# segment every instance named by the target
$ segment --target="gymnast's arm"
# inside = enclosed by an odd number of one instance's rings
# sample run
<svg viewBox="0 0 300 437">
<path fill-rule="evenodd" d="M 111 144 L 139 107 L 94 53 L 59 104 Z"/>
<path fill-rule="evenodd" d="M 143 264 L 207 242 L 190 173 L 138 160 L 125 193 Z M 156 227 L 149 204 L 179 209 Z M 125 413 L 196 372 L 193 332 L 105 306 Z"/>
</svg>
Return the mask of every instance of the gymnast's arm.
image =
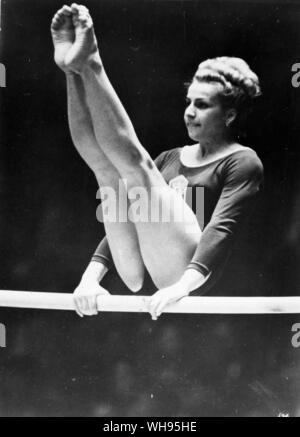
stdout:
<svg viewBox="0 0 300 437">
<path fill-rule="evenodd" d="M 106 289 L 102 287 L 99 283 L 103 278 L 108 270 L 106 266 L 103 264 L 95 261 L 91 261 L 88 266 L 83 275 L 79 284 L 76 288 L 73 295 L 75 307 L 76 311 L 79 316 L 88 315 L 90 316 L 98 314 L 97 305 L 97 296 L 102 295 L 108 295 L 109 293 Z"/>
<path fill-rule="evenodd" d="M 205 228 L 193 257 L 182 277 L 174 284 L 158 291 L 152 296 L 149 305 L 149 310 L 154 320 L 158 318 L 168 304 L 175 302 L 195 291 L 200 295 L 205 294 L 212 285 L 218 276 L 220 269 L 224 264 L 238 230 L 251 211 L 255 196 L 259 189 L 263 176 L 263 168 L 261 163 L 254 152 L 238 159 L 234 155 L 225 165 L 222 172 L 223 184 L 222 192 L 209 223 Z"/>
<path fill-rule="evenodd" d="M 258 192 L 263 180 L 263 167 L 259 159 L 253 151 L 249 153 L 240 155 L 233 155 L 226 163 L 222 171 L 223 183 L 223 189 L 210 221 L 204 230 L 201 239 L 193 257 L 186 271 L 181 280 L 183 284 L 188 287 L 190 292 L 197 289 L 197 281 L 195 281 L 195 273 L 190 272 L 198 271 L 200 274 L 213 277 L 224 264 L 231 249 L 239 230 L 251 213 Z M 203 294 L 205 287 L 202 288 L 200 283 L 200 288 L 197 293 Z"/>
</svg>

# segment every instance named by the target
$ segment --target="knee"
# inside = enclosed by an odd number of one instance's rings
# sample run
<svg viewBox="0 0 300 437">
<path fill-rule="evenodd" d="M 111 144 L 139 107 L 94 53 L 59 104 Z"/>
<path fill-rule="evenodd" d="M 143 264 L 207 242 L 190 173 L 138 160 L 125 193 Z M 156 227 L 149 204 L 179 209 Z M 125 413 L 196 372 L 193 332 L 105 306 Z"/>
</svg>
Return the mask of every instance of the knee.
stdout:
<svg viewBox="0 0 300 437">
<path fill-rule="evenodd" d="M 144 279 L 145 268 L 143 264 L 141 263 L 137 263 L 135 262 L 133 266 L 131 265 L 127 265 L 125 269 L 123 264 L 121 267 L 120 265 L 117 269 L 120 276 L 125 284 L 133 293 L 137 293 L 143 287 Z"/>
<path fill-rule="evenodd" d="M 126 280 L 126 284 L 129 289 L 134 293 L 135 293 L 139 292 L 142 288 L 144 281 L 144 274 L 140 274 L 138 275 L 130 275 L 130 277 L 127 277 Z"/>
<path fill-rule="evenodd" d="M 170 286 L 176 282 L 176 277 L 175 275 L 169 276 L 163 276 L 155 275 L 157 276 L 151 275 L 151 278 L 154 284 L 158 290 L 160 290 L 162 289 Z M 180 278 L 180 276 L 178 276 L 178 281 Z"/>
</svg>

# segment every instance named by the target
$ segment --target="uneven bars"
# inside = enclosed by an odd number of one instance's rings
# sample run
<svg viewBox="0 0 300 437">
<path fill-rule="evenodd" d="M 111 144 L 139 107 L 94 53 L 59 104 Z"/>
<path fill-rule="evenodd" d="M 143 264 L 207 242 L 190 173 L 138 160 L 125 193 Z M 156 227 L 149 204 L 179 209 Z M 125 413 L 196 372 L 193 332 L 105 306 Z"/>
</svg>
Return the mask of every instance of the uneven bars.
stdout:
<svg viewBox="0 0 300 437">
<path fill-rule="evenodd" d="M 201 296 L 199 297 L 186 297 L 175 303 L 170 305 L 165 309 L 164 313 L 210 314 L 300 314 L 300 296 L 290 297 L 213 297 Z M 18 291 L 0 290 L 0 307 L 26 308 L 31 309 L 70 310 L 74 310 L 73 295 L 69 293 L 54 293 L 38 292 Z M 126 312 L 143 313 L 148 312 L 148 308 L 149 296 L 106 295 L 104 296 L 98 296 L 97 303 L 99 312 Z"/>
</svg>

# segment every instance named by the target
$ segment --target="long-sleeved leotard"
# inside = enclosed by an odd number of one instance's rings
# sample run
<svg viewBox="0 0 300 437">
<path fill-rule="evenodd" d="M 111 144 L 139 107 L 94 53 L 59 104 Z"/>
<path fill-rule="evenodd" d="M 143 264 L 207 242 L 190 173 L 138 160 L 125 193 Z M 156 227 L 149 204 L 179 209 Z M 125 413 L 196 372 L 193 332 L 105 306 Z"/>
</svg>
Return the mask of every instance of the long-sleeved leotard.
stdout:
<svg viewBox="0 0 300 437">
<path fill-rule="evenodd" d="M 156 158 L 155 162 L 167 183 L 171 186 L 176 185 L 176 181 L 186 181 L 190 191 L 192 201 L 190 205 L 195 213 L 199 212 L 197 208 L 197 198 L 200 194 L 196 187 L 204 187 L 204 213 L 202 217 L 203 233 L 194 255 L 187 268 L 193 268 L 205 275 L 211 274 L 212 279 L 218 277 L 224 267 L 234 240 L 240 227 L 250 214 L 253 206 L 254 201 L 262 183 L 263 177 L 263 166 L 256 153 L 251 148 L 246 148 L 236 151 L 225 157 L 216 160 L 208 164 L 195 167 L 187 167 L 182 162 L 181 155 L 183 148 L 176 148 L 162 153 Z M 101 262 L 109 268 L 112 262 L 109 248 L 106 237 L 101 242 L 91 260 Z M 209 283 L 215 283 L 211 279 Z"/>
</svg>

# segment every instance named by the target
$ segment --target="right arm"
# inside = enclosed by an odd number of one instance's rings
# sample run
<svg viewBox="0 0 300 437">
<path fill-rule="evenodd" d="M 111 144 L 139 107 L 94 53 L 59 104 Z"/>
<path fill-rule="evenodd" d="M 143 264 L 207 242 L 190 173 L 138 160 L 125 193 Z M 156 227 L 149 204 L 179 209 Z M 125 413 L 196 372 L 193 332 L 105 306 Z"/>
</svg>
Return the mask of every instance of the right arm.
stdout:
<svg viewBox="0 0 300 437">
<path fill-rule="evenodd" d="M 102 287 L 99 283 L 103 278 L 109 269 L 101 262 L 91 260 L 83 275 L 79 284 L 74 292 L 74 301 L 77 314 L 82 317 L 85 315 L 95 315 L 98 313 L 97 306 L 97 299 L 98 295 L 109 295 L 108 291 Z"/>
</svg>

